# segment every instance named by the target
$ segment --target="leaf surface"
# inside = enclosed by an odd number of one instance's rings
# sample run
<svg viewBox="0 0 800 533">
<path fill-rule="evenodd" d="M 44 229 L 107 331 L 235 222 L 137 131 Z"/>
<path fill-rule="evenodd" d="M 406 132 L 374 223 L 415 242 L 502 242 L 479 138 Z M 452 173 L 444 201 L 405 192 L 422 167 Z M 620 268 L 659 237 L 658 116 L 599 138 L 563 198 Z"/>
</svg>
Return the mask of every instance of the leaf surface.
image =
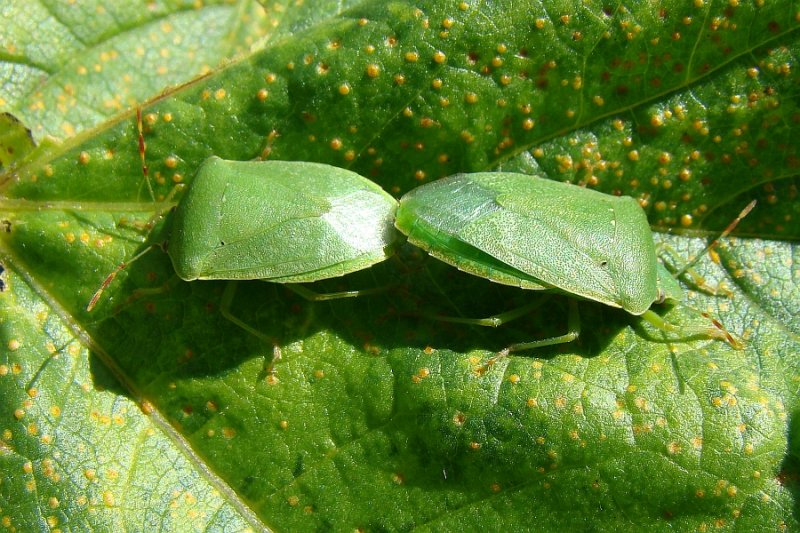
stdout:
<svg viewBox="0 0 800 533">
<path fill-rule="evenodd" d="M 800 7 L 796 2 L 752 3 L 681 2 L 602 4 L 587 2 L 429 2 L 270 3 L 264 11 L 251 3 L 127 4 L 123 15 L 100 3 L 56 13 L 34 3 L 29 16 L 40 32 L 13 25 L 4 37 L 0 110 L 19 119 L 39 146 L 31 151 L 19 126 L 0 138 L 4 169 L 1 204 L 0 382 L 3 476 L 0 509 L 16 529 L 71 528 L 126 529 L 417 529 L 656 530 L 797 528 L 797 426 L 800 334 L 797 253 L 798 73 Z M 168 235 L 161 219 L 151 233 L 143 229 L 163 204 L 152 202 L 143 175 L 133 103 L 142 102 L 147 163 L 157 198 L 163 198 L 211 155 L 238 160 L 261 158 L 323 162 L 355 170 L 398 196 L 421 183 L 456 173 L 498 169 L 534 172 L 640 200 L 659 239 L 687 258 L 697 253 L 754 197 L 760 202 L 738 231 L 695 267 L 710 284 L 727 286 L 731 296 L 711 296 L 687 284 L 684 304 L 660 311 L 672 322 L 706 322 L 703 311 L 746 340 L 741 352 L 717 341 L 672 342 L 624 312 L 582 301 L 582 334 L 578 343 L 493 360 L 509 344 L 565 332 L 568 302 L 564 297 L 536 295 L 469 276 L 405 246 L 395 260 L 312 287 L 322 292 L 388 286 L 382 295 L 310 304 L 278 284 L 240 282 L 231 311 L 274 341 L 267 344 L 223 318 L 219 309 L 224 282 L 179 282 L 166 255 L 153 251 L 120 273 L 92 314 L 85 305 L 115 265 Z M 495 330 L 443 324 L 419 314 L 487 316 L 533 301 L 542 303 L 533 313 Z M 6 20 L 23 7 L 13 1 L 2 7 Z M 274 354 L 281 354 L 273 376 L 264 371 Z"/>
</svg>

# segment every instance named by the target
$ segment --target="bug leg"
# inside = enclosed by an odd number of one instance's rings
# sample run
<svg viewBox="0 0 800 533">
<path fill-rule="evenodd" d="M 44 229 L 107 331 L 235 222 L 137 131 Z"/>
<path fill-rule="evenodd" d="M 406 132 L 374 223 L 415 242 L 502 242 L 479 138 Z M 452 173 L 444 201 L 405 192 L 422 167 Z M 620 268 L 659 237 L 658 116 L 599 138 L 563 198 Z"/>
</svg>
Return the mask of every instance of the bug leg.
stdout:
<svg viewBox="0 0 800 533">
<path fill-rule="evenodd" d="M 578 304 L 576 300 L 570 298 L 569 302 L 568 321 L 568 330 L 565 334 L 540 340 L 518 343 L 513 344 L 497 353 L 494 357 L 490 358 L 482 368 L 480 372 L 482 374 L 490 367 L 510 354 L 516 352 L 525 351 L 548 346 L 567 343 L 575 341 L 579 337 L 581 329 L 580 324 L 580 317 L 578 309 Z"/>
<path fill-rule="evenodd" d="M 691 266 L 694 260 L 688 262 L 682 259 L 677 251 L 667 244 L 661 243 L 658 247 L 659 257 L 662 258 L 662 263 L 666 269 L 675 278 L 682 277 L 690 286 L 707 294 L 715 296 L 724 296 L 728 297 L 732 296 L 731 290 L 721 284 L 716 286 L 710 284 Z"/>
<path fill-rule="evenodd" d="M 271 338 L 266 335 L 232 314 L 231 309 L 232 304 L 236 291 L 237 285 L 237 281 L 229 281 L 226 286 L 220 301 L 220 312 L 223 317 L 262 341 L 273 346 L 273 351 L 271 360 L 265 366 L 264 373 L 268 375 L 275 374 L 274 365 L 281 357 L 281 351 Z"/>
<path fill-rule="evenodd" d="M 344 298 L 357 297 L 385 292 L 390 287 L 385 287 L 366 289 L 326 293 L 318 293 L 304 286 L 297 284 L 285 284 L 286 287 L 308 301 L 326 301 Z"/>
<path fill-rule="evenodd" d="M 542 299 L 536 302 L 485 318 L 473 318 L 446 316 L 422 313 L 420 314 L 415 313 L 415 315 L 428 319 L 444 322 L 455 323 L 488 327 L 497 327 L 530 313 L 542 304 Z"/>
<path fill-rule="evenodd" d="M 739 350 L 743 349 L 743 342 L 725 329 L 720 322 L 710 317 L 705 313 L 700 313 L 705 317 L 711 320 L 713 326 L 685 325 L 679 326 L 668 322 L 652 310 L 648 310 L 640 317 L 662 331 L 679 335 L 681 339 L 688 339 L 694 337 L 700 337 L 718 339 L 726 342 L 735 349 Z"/>
<path fill-rule="evenodd" d="M 277 383 L 277 376 L 274 367 L 277 362 L 282 359 L 282 351 L 280 346 L 272 340 L 272 358 L 264 358 L 264 363 L 262 369 L 259 373 L 258 379 L 266 381 L 271 384 Z"/>
<path fill-rule="evenodd" d="M 172 275 L 167 281 L 160 286 L 148 288 L 138 288 L 134 290 L 126 300 L 115 309 L 116 313 L 123 308 L 145 297 L 163 294 L 169 291 L 176 282 L 181 281 L 176 275 Z"/>
<path fill-rule="evenodd" d="M 453 317 L 423 314 L 424 318 L 447 322 L 490 327 L 497 327 L 530 313 L 542 304 L 545 299 L 540 297 L 536 302 L 510 310 L 490 317 L 477 319 L 473 318 Z M 505 349 L 501 353 L 508 353 L 528 350 L 551 345 L 572 342 L 578 338 L 580 331 L 580 322 L 576 301 L 570 298 L 570 305 L 568 323 L 568 330 L 565 334 L 541 340 L 514 344 Z"/>
<path fill-rule="evenodd" d="M 569 302 L 568 323 L 568 329 L 565 334 L 535 341 L 516 343 L 503 350 L 501 353 L 506 355 L 514 352 L 525 351 L 542 347 L 573 342 L 579 337 L 581 328 L 580 325 L 580 318 L 578 310 L 578 304 L 576 300 L 570 298 Z"/>
</svg>

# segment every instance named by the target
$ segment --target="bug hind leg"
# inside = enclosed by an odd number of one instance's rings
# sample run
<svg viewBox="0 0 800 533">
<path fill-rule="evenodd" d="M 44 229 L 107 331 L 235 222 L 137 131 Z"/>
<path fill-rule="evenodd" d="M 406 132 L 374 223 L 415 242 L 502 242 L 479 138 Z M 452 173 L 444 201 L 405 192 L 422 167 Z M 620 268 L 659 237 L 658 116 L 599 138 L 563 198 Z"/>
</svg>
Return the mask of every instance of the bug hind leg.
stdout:
<svg viewBox="0 0 800 533">
<path fill-rule="evenodd" d="M 581 330 L 580 317 L 578 309 L 578 302 L 573 298 L 569 299 L 568 326 L 567 332 L 561 335 L 533 341 L 517 343 L 511 345 L 500 352 L 500 355 L 506 356 L 511 353 L 530 350 L 548 346 L 570 343 L 578 339 Z"/>
<path fill-rule="evenodd" d="M 527 342 L 515 343 L 500 351 L 486 362 L 480 369 L 478 373 L 483 374 L 493 365 L 513 353 L 531 350 L 539 348 L 561 344 L 566 344 L 577 340 L 580 335 L 581 329 L 580 317 L 578 309 L 578 302 L 574 299 L 569 299 L 568 322 L 567 332 L 561 335 Z"/>
<path fill-rule="evenodd" d="M 279 346 L 275 343 L 273 339 L 263 333 L 236 316 L 231 311 L 232 304 L 236 291 L 237 285 L 237 281 L 229 281 L 226 286 L 222 295 L 219 309 L 221 314 L 224 318 L 267 344 L 272 346 L 272 357 L 265 362 L 263 374 L 266 376 L 274 376 L 275 372 L 274 366 L 281 358 L 281 351 Z"/>
<path fill-rule="evenodd" d="M 328 293 L 318 293 L 302 285 L 294 283 L 290 284 L 288 283 L 284 285 L 296 294 L 309 301 L 316 302 L 335 300 L 339 299 L 366 296 L 385 292 L 392 287 L 382 287 L 344 291 Z"/>
</svg>

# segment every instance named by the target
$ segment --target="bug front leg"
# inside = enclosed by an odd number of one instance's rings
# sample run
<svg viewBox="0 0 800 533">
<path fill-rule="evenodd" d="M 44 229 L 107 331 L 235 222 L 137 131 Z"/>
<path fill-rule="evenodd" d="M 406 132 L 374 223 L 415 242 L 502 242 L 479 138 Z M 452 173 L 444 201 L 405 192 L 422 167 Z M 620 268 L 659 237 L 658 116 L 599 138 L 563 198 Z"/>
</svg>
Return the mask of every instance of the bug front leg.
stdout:
<svg viewBox="0 0 800 533">
<path fill-rule="evenodd" d="M 735 349 L 739 350 L 743 349 L 744 345 L 740 339 L 726 330 L 719 321 L 710 317 L 705 313 L 700 313 L 705 317 L 712 321 L 712 326 L 687 325 L 676 325 L 668 322 L 652 310 L 648 310 L 640 317 L 662 331 L 669 333 L 678 335 L 680 337 L 674 340 L 687 340 L 694 337 L 701 338 L 711 338 L 721 340 L 727 343 Z"/>
</svg>

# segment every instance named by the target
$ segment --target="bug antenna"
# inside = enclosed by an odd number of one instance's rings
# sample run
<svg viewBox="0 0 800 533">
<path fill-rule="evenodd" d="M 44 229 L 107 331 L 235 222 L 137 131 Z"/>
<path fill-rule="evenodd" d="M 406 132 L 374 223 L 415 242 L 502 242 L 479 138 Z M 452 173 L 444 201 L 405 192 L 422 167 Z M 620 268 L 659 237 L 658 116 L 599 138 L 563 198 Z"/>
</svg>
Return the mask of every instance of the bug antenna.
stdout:
<svg viewBox="0 0 800 533">
<path fill-rule="evenodd" d="M 743 218 L 745 218 L 752 210 L 756 205 L 757 201 L 754 199 L 741 211 L 733 221 L 731 221 L 718 237 L 713 240 L 703 251 L 695 256 L 692 260 L 688 262 L 673 275 L 676 279 L 683 275 L 690 269 L 707 253 L 716 248 L 720 241 L 729 235 L 733 231 Z"/>
<path fill-rule="evenodd" d="M 150 251 L 155 245 L 148 245 L 145 249 L 134 256 L 130 260 L 121 262 L 114 271 L 109 274 L 105 279 L 98 290 L 95 292 L 86 308 L 87 312 L 91 312 L 96 305 L 105 290 L 114 280 L 118 274 L 132 263 L 140 258 Z"/>
</svg>

